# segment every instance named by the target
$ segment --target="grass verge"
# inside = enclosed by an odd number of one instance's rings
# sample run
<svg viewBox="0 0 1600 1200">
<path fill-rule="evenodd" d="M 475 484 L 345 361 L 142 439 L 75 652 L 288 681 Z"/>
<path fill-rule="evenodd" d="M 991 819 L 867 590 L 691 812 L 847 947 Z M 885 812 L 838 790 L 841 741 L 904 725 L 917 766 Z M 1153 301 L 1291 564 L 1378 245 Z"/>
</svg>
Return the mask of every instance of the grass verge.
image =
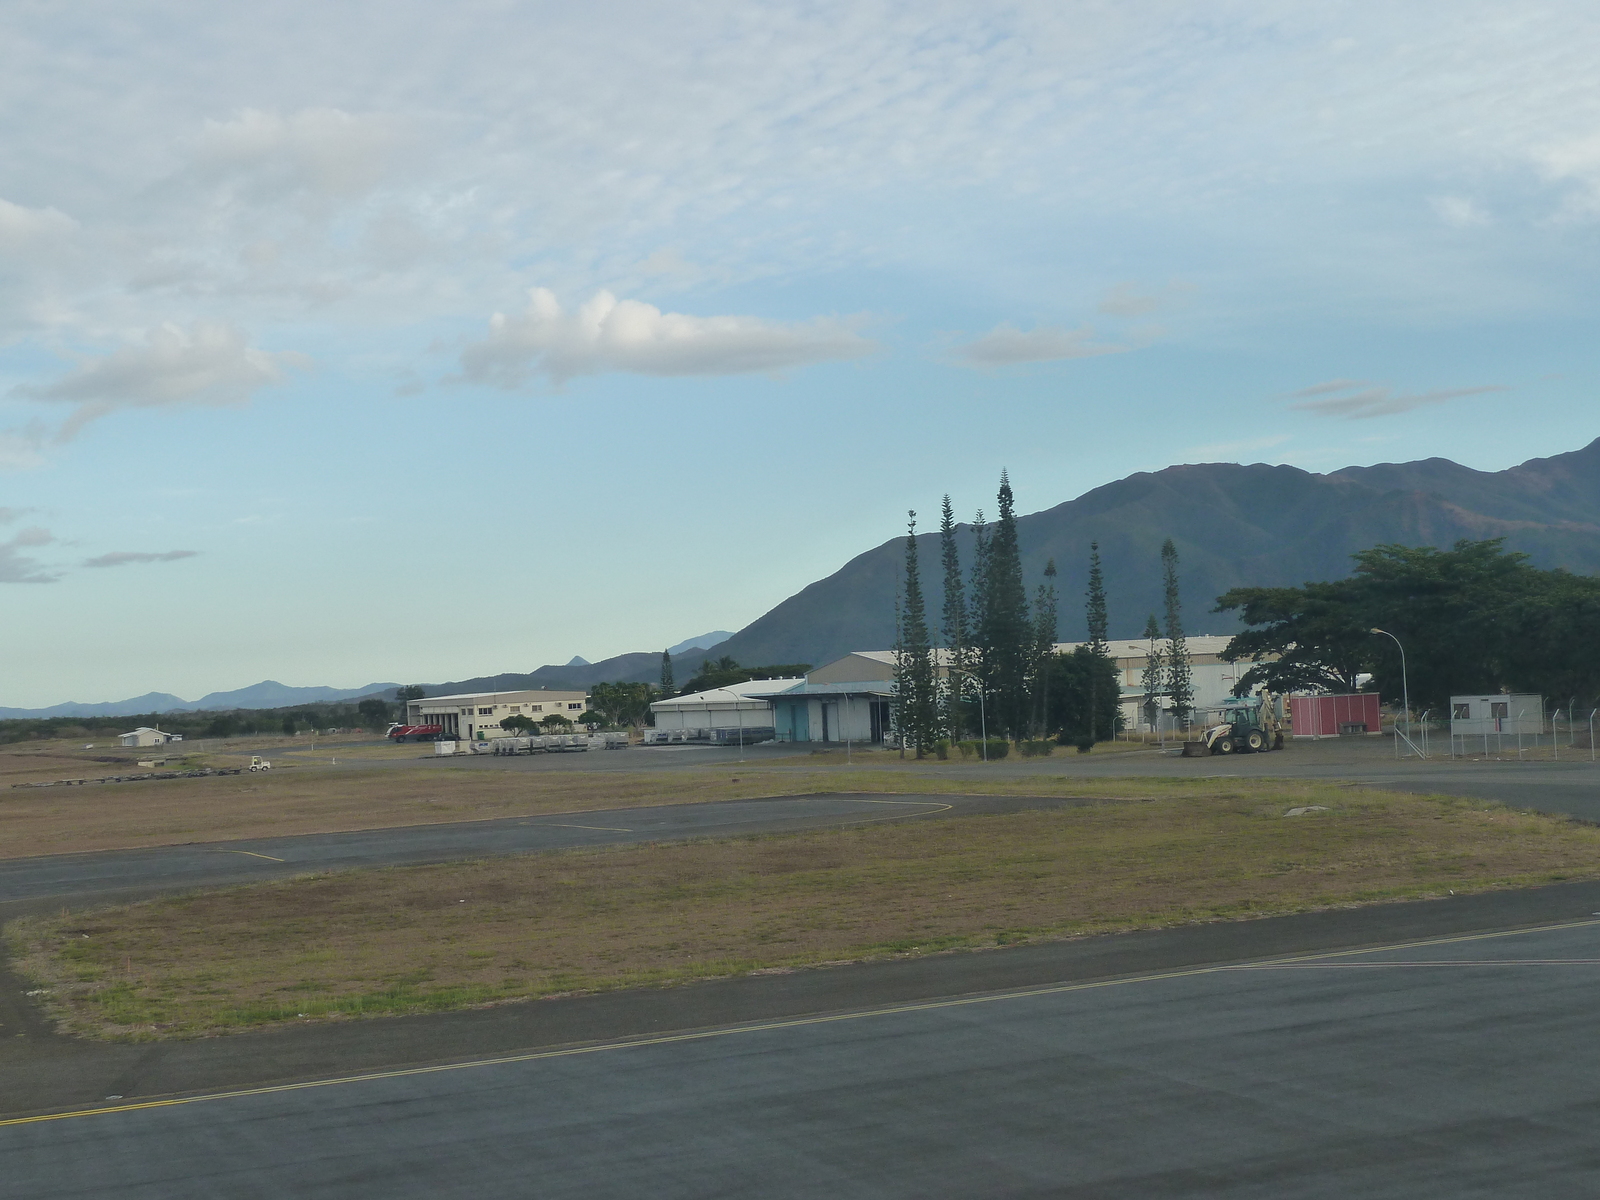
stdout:
<svg viewBox="0 0 1600 1200">
<path fill-rule="evenodd" d="M 485 1003 L 1205 921 L 1600 876 L 1600 828 L 1465 800 L 1343 788 L 1230 781 L 1233 789 L 1063 810 L 937 819 L 795 834 L 562 852 L 436 866 L 354 871 L 10 923 L 5 930 L 10 952 L 64 1031 L 97 1038 L 189 1036 L 306 1019 L 437 1010 Z M 1314 803 L 1329 809 L 1287 819 L 1284 808 Z"/>
</svg>

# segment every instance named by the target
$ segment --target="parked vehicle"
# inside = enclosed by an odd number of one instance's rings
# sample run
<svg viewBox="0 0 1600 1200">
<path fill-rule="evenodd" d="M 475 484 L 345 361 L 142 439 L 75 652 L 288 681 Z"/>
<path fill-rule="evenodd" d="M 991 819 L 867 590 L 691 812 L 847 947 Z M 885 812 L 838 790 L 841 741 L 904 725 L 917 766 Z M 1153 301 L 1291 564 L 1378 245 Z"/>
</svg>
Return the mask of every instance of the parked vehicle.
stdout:
<svg viewBox="0 0 1600 1200">
<path fill-rule="evenodd" d="M 1250 752 L 1261 752 L 1282 749 L 1284 740 L 1280 697 L 1264 691 L 1252 696 L 1226 700 L 1215 711 L 1219 719 L 1206 727 L 1199 739 L 1184 742 L 1182 755 L 1191 757 Z"/>
<path fill-rule="evenodd" d="M 271 769 L 271 762 L 258 756 L 252 756 L 248 770 L 253 772 L 256 771 L 265 771 Z"/>
</svg>

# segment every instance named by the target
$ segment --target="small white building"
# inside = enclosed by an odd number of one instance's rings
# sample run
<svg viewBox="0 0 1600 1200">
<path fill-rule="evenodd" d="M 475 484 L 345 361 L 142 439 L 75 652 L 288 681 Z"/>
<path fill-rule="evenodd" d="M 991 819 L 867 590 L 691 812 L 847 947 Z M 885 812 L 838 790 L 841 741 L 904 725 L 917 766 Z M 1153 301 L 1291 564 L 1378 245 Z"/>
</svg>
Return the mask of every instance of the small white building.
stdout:
<svg viewBox="0 0 1600 1200">
<path fill-rule="evenodd" d="M 139 748 L 162 745 L 172 741 L 181 739 L 157 729 L 148 727 L 141 727 L 119 736 L 120 745 L 124 747 Z"/>
<path fill-rule="evenodd" d="M 1505 734 L 1539 734 L 1545 731 L 1543 699 L 1539 694 L 1500 694 L 1451 696 L 1451 734 L 1475 736 Z"/>
<path fill-rule="evenodd" d="M 650 706 L 658 734 L 676 732 L 710 741 L 742 741 L 749 743 L 772 740 L 775 734 L 771 696 L 804 682 L 795 678 L 748 681 L 653 702 Z"/>
<path fill-rule="evenodd" d="M 522 714 L 538 724 L 553 713 L 575 723 L 589 705 L 588 693 L 578 691 L 536 690 L 461 694 L 409 700 L 406 707 L 406 736 L 470 740 L 503 736 L 502 719 Z"/>
</svg>

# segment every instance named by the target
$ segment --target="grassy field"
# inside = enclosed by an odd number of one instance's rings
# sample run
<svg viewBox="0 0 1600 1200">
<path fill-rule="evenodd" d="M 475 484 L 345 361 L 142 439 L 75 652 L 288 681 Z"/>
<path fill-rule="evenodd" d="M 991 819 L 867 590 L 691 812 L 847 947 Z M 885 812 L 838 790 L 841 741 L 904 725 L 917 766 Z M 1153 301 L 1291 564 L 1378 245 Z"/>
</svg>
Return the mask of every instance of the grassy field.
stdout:
<svg viewBox="0 0 1600 1200">
<path fill-rule="evenodd" d="M 1178 923 L 1217 920 L 1600 875 L 1600 828 L 1454 798 L 1387 793 L 1340 786 L 1230 780 L 1145 786 L 1150 799 L 1067 809 L 863 826 L 837 831 L 544 854 L 447 865 L 341 873 L 12 923 L 5 931 L 15 967 L 31 979 L 63 1028 L 80 1035 L 139 1039 L 204 1034 L 288 1021 L 428 1010 L 882 957 L 964 949 Z M 1330 810 L 1288 819 L 1287 807 L 1324 803 Z"/>
<path fill-rule="evenodd" d="M 1149 781 L 1076 783 L 1046 778 L 1028 782 L 939 778 L 940 765 L 902 763 L 891 753 L 856 754 L 850 766 L 843 751 L 707 770 L 618 772 L 501 769 L 484 763 L 428 762 L 425 747 L 375 745 L 357 766 L 346 749 L 271 751 L 274 768 L 268 773 L 74 787 L 0 788 L 0 858 L 363 829 L 821 791 L 957 791 L 1110 796 L 1159 794 L 1160 785 Z M 231 743 L 225 754 L 191 748 L 205 758 L 249 761 Z"/>
</svg>

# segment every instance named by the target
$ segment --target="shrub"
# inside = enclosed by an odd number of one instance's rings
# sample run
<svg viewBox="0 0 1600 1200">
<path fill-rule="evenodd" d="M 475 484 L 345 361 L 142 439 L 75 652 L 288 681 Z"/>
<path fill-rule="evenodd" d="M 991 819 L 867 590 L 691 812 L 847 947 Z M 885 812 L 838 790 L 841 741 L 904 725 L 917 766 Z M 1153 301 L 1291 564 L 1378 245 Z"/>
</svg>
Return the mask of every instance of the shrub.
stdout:
<svg viewBox="0 0 1600 1200">
<path fill-rule="evenodd" d="M 951 743 L 949 739 L 941 739 L 934 743 L 933 749 L 936 755 L 939 760 L 948 760 Z"/>
<path fill-rule="evenodd" d="M 992 761 L 1007 757 L 1011 747 L 1008 740 L 1001 738 L 990 738 L 987 743 L 987 759 Z M 984 741 L 974 738 L 957 744 L 964 758 L 984 755 Z"/>
<path fill-rule="evenodd" d="M 1053 753 L 1054 745 L 1051 741 L 1043 739 L 1037 740 L 1026 740 L 1020 743 L 1021 754 L 1025 757 L 1048 756 Z"/>
<path fill-rule="evenodd" d="M 1085 733 L 1077 736 L 1073 742 L 1079 754 L 1085 754 L 1091 752 L 1095 744 L 1095 740 L 1092 734 Z"/>
</svg>

